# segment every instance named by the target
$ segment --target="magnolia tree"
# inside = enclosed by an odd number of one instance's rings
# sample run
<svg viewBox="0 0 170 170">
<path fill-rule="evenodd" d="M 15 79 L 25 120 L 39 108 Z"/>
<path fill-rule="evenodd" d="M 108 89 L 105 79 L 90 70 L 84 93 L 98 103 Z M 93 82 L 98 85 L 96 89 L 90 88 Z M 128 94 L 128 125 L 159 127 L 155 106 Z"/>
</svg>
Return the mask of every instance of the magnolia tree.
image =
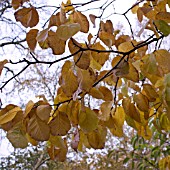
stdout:
<svg viewBox="0 0 170 170">
<path fill-rule="evenodd" d="M 16 59 L 10 58 L 9 60 L 5 59 L 0 62 L 0 72 L 4 72 L 5 69 L 9 72 L 0 87 L 2 93 L 6 93 L 6 88 L 11 82 L 15 84 L 21 76 L 26 83 L 25 71 L 34 78 L 28 84 L 34 84 L 34 79 L 38 75 L 46 77 L 51 76 L 50 71 L 54 73 L 48 80 L 44 77 L 43 81 L 51 94 L 51 88 L 47 85 L 53 82 L 55 95 L 51 95 L 50 101 L 45 97 L 46 92 L 38 96 L 39 100 L 35 103 L 32 99 L 23 107 L 11 103 L 4 105 L 2 97 L 1 102 L 2 107 L 0 113 L 0 127 L 7 132 L 7 137 L 15 148 L 26 148 L 29 144 L 36 145 L 40 142 L 47 141 L 47 150 L 51 159 L 56 160 L 65 161 L 68 150 L 68 136 L 71 136 L 71 147 L 76 151 L 82 151 L 85 147 L 89 148 L 100 149 L 104 148 L 108 131 L 114 136 L 120 137 L 125 136 L 123 128 L 125 123 L 131 127 L 142 137 L 146 140 L 150 140 L 153 134 L 152 127 L 161 133 L 167 134 L 170 129 L 170 59 L 169 46 L 163 44 L 169 40 L 170 28 L 170 13 L 168 12 L 170 5 L 170 0 L 144 0 L 138 1 L 121 14 L 114 11 L 114 5 L 115 1 L 106 1 L 92 0 L 78 3 L 74 3 L 70 0 L 62 2 L 60 6 L 49 6 L 51 5 L 39 6 L 30 0 L 12 0 L 12 2 L 6 1 L 2 1 L 2 15 L 9 8 L 13 8 L 14 24 L 19 25 L 22 32 L 23 39 L 7 41 L 0 44 L 0 48 L 10 44 L 19 46 L 30 52 Z M 113 23 L 114 18 L 121 15 L 126 21 L 126 29 L 131 30 L 125 35 L 120 29 L 115 29 Z M 141 23 L 142 26 L 138 32 L 137 37 L 134 31 L 133 24 L 129 14 L 137 18 L 136 22 Z M 160 161 L 160 167 L 165 168 L 170 166 L 169 155 Z M 53 53 L 45 57 L 38 55 L 50 49 Z M 42 69 L 50 66 L 51 70 L 47 72 Z M 47 18 L 45 8 L 50 12 L 49 18 Z M 94 12 L 98 8 L 98 15 Z M 15 73 L 16 67 L 20 70 Z M 39 29 L 41 24 L 43 29 Z M 27 44 L 21 44 L 26 41 Z M 5 77 L 2 73 L 1 77 Z"/>
</svg>

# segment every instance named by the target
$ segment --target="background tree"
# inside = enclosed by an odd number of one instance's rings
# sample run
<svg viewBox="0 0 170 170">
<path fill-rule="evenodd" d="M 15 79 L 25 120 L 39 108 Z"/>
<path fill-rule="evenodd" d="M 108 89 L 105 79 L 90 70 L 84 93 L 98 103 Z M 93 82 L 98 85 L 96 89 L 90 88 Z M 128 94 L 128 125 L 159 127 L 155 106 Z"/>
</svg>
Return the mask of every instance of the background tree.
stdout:
<svg viewBox="0 0 170 170">
<path fill-rule="evenodd" d="M 115 1 L 102 1 L 94 0 L 76 3 L 70 1 L 62 2 L 60 6 L 52 6 L 47 4 L 43 4 L 43 1 L 38 4 L 33 1 L 25 0 L 13 0 L 12 2 L 4 0 L 0 2 L 2 7 L 1 14 L 1 22 L 14 25 L 6 30 L 1 29 L 2 34 L 6 31 L 11 33 L 1 39 L 2 43 L 0 45 L 3 49 L 2 54 L 7 57 L 0 64 L 1 78 L 3 79 L 0 88 L 3 93 L 1 99 L 2 107 L 0 113 L 0 124 L 2 129 L 6 131 L 9 140 L 15 148 L 23 148 L 27 147 L 29 143 L 36 145 L 41 141 L 47 141 L 47 151 L 51 160 L 65 161 L 67 153 L 71 146 L 75 151 L 83 151 L 84 148 L 102 149 L 105 145 L 108 132 L 117 137 L 124 137 L 124 141 L 129 141 L 125 138 L 132 137 L 122 129 L 127 124 L 133 128 L 137 134 L 131 142 L 134 149 L 127 146 L 124 151 L 127 153 L 132 150 L 132 154 L 123 157 L 124 163 L 132 159 L 131 163 L 134 168 L 136 162 L 138 168 L 152 167 L 157 168 L 164 168 L 169 167 L 169 155 L 168 151 L 164 154 L 158 154 L 160 159 L 152 158 L 152 151 L 164 149 L 169 150 L 166 144 L 155 149 L 149 148 L 149 144 L 153 144 L 151 140 L 155 134 L 155 128 L 159 135 L 164 134 L 165 141 L 162 144 L 167 143 L 170 124 L 169 119 L 170 119 L 169 112 L 170 108 L 169 97 L 170 58 L 169 47 L 164 44 L 169 41 L 170 28 L 169 24 L 170 20 L 170 13 L 168 12 L 170 4 L 169 0 L 161 1 L 157 0 L 153 1 L 138 1 L 121 14 L 114 7 Z M 12 94 L 17 98 L 25 98 L 31 93 L 24 93 L 27 91 L 35 92 L 35 88 L 39 99 L 37 102 L 31 100 L 25 105 L 24 101 L 18 102 L 8 97 L 12 89 Z M 115 29 L 113 18 L 120 14 L 126 21 L 129 28 L 127 33 L 119 29 Z M 137 22 L 141 23 L 141 28 L 135 32 L 133 24 L 129 17 L 129 13 L 133 13 L 137 18 Z M 10 57 L 13 51 L 13 55 L 16 49 L 17 57 Z M 14 15 L 7 15 L 13 11 Z M 140 147 L 136 145 L 136 140 L 140 145 Z M 97 6 L 91 9 L 92 4 Z M 113 13 L 109 13 L 105 11 L 112 11 Z M 140 161 L 144 158 L 144 163 Z M 141 147 L 140 141 L 144 146 Z M 38 28 L 42 25 L 42 29 Z M 6 71 L 2 71 L 3 67 Z M 9 50 L 9 45 L 12 46 Z"/>
</svg>

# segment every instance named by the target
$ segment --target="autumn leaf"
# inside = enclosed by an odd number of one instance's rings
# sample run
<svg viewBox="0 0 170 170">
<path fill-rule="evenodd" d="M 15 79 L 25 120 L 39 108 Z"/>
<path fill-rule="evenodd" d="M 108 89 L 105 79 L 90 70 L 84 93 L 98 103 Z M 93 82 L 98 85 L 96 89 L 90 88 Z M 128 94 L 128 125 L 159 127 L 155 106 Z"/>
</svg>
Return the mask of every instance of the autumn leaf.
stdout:
<svg viewBox="0 0 170 170">
<path fill-rule="evenodd" d="M 68 131 L 69 131 L 71 127 L 70 122 L 67 115 L 65 114 L 67 113 L 61 112 L 57 112 L 57 116 L 52 119 L 49 124 L 50 128 L 51 134 L 55 136 L 62 136 L 66 135 Z"/>
<path fill-rule="evenodd" d="M 27 147 L 28 146 L 28 142 L 26 136 L 26 132 L 24 131 L 24 127 L 22 123 L 18 123 L 20 124 L 17 124 L 11 129 L 7 132 L 7 137 L 11 143 L 14 148 L 19 148 L 23 149 Z"/>
<path fill-rule="evenodd" d="M 8 63 L 8 60 L 4 59 L 6 60 L 0 61 L 0 75 L 1 75 L 3 68 L 6 63 Z"/>
<path fill-rule="evenodd" d="M 158 20 L 162 20 L 168 23 L 170 23 L 170 12 L 160 12 L 156 14 L 156 19 Z"/>
<path fill-rule="evenodd" d="M 64 53 L 65 51 L 65 46 L 66 42 L 65 41 L 60 39 L 55 32 L 51 31 L 48 32 L 48 37 L 47 39 L 49 47 L 52 49 L 54 55 L 59 55 Z"/>
<path fill-rule="evenodd" d="M 29 47 L 31 51 L 34 51 L 37 43 L 36 36 L 37 38 L 38 32 L 40 30 L 35 29 L 31 29 L 26 35 L 26 40 Z"/>
<path fill-rule="evenodd" d="M 12 0 L 12 4 L 11 2 L 13 8 L 16 10 L 17 9 L 21 6 L 23 5 L 23 3 L 28 1 L 30 0 Z"/>
<path fill-rule="evenodd" d="M 74 22 L 79 24 L 80 26 L 80 31 L 86 33 L 89 31 L 89 21 L 88 21 L 86 16 L 80 12 L 75 11 L 73 14 L 73 18 Z"/>
<path fill-rule="evenodd" d="M 34 139 L 38 141 L 47 141 L 49 139 L 50 135 L 50 130 L 49 126 L 36 115 L 34 114 L 28 122 L 28 124 L 26 128 L 29 135 Z"/>
<path fill-rule="evenodd" d="M 85 111 L 80 111 L 79 118 L 79 124 L 81 128 L 84 132 L 90 132 L 96 129 L 98 124 L 98 119 L 96 113 L 94 111 L 87 107 L 85 107 Z"/>
<path fill-rule="evenodd" d="M 64 24 L 60 25 L 57 29 L 56 34 L 57 35 L 59 39 L 66 41 L 78 32 L 79 32 L 81 28 L 80 25 L 81 24 L 75 23 L 72 23 L 68 24 Z"/>
<path fill-rule="evenodd" d="M 20 9 L 14 14 L 15 16 L 16 21 L 22 22 L 21 23 L 22 25 L 27 28 L 29 27 L 31 28 L 37 25 L 39 21 L 39 16 L 37 10 L 33 7 L 27 8 L 23 7 L 25 8 Z"/>
</svg>

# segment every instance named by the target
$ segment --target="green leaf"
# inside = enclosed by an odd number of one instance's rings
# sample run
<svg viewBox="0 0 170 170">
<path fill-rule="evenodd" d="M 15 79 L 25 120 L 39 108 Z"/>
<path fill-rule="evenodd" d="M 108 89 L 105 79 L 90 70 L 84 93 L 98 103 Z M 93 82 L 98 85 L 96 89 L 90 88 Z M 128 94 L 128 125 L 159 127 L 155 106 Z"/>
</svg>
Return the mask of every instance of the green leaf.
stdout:
<svg viewBox="0 0 170 170">
<path fill-rule="evenodd" d="M 156 27 L 165 35 L 163 36 L 168 36 L 170 33 L 170 26 L 168 25 L 169 24 L 162 20 L 156 20 L 155 23 Z"/>
</svg>

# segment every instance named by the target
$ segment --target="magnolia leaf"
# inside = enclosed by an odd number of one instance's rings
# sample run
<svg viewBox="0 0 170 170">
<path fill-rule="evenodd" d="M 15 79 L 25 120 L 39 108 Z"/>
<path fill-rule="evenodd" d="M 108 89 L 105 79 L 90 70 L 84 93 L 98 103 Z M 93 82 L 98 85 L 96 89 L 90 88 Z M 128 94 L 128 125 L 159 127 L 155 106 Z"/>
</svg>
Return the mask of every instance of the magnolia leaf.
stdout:
<svg viewBox="0 0 170 170">
<path fill-rule="evenodd" d="M 31 28 L 37 25 L 39 21 L 39 16 L 37 11 L 33 6 L 29 8 L 22 7 L 24 8 L 20 9 L 14 14 L 15 16 L 16 21 L 22 22 L 21 23 L 22 25 L 27 28 L 29 27 Z"/>
<path fill-rule="evenodd" d="M 52 160 L 62 161 L 60 162 L 62 162 L 66 160 L 67 148 L 67 146 L 65 142 L 61 137 L 55 136 L 50 136 L 49 143 L 50 141 L 50 145 L 47 149 L 49 155 Z"/>
<path fill-rule="evenodd" d="M 67 95 L 65 96 L 71 97 L 76 91 L 78 87 L 78 82 L 77 77 L 76 77 L 71 69 L 70 69 L 66 72 L 68 73 L 62 74 L 63 78 L 62 83 L 62 87 L 61 85 L 63 92 Z"/>
<path fill-rule="evenodd" d="M 109 53 L 106 52 L 106 53 L 101 52 L 103 53 L 99 53 L 94 51 L 93 51 L 92 50 L 91 55 L 96 62 L 102 66 L 106 63 L 105 62 L 109 59 Z M 101 42 L 99 42 L 95 43 L 93 46 L 92 44 L 92 49 L 100 50 L 104 51 L 102 50 L 107 50 L 99 43 Z"/>
<path fill-rule="evenodd" d="M 3 68 L 6 63 L 8 63 L 8 60 L 4 59 L 6 60 L 0 61 L 0 75 L 1 75 Z"/>
<path fill-rule="evenodd" d="M 27 147 L 28 146 L 28 142 L 26 136 L 26 134 L 24 130 L 23 124 L 19 123 L 20 124 L 17 124 L 11 129 L 7 132 L 7 137 L 11 143 L 14 148 L 21 148 L 23 149 Z"/>
<path fill-rule="evenodd" d="M 127 116 L 131 117 L 131 118 L 140 123 L 141 122 L 140 115 L 139 111 L 138 111 L 133 103 L 132 104 L 129 98 L 124 98 L 122 104 L 125 112 Z"/>
<path fill-rule="evenodd" d="M 157 28 L 158 29 L 165 35 L 163 36 L 168 36 L 170 33 L 170 25 L 168 25 L 165 21 L 161 20 L 158 20 L 154 21 L 154 22 Z"/>
<path fill-rule="evenodd" d="M 51 31 L 49 31 L 48 34 L 48 39 L 47 37 L 49 47 L 52 49 L 54 55 L 59 55 L 64 53 L 65 51 L 65 46 L 66 42 L 63 40 L 59 39 L 59 38 L 55 32 Z"/>
<path fill-rule="evenodd" d="M 154 52 L 157 63 L 158 61 L 158 66 L 161 67 L 162 70 L 164 74 L 166 74 L 170 72 L 170 54 L 167 50 L 161 49 L 162 50 L 157 50 Z"/>
<path fill-rule="evenodd" d="M 38 34 L 38 31 L 40 30 L 36 29 L 31 29 L 26 35 L 26 40 L 29 47 L 31 51 L 34 51 L 37 43 L 37 39 L 36 38 Z"/>
<path fill-rule="evenodd" d="M 158 12 L 156 15 L 156 19 L 158 20 L 162 20 L 168 23 L 170 23 L 170 12 Z"/>
<path fill-rule="evenodd" d="M 47 123 L 49 120 L 50 115 L 52 108 L 50 105 L 41 105 L 37 107 L 36 112 L 37 116 L 43 121 Z"/>
<path fill-rule="evenodd" d="M 16 107 L 13 108 L 4 114 L 2 115 L 0 115 L 0 125 L 4 124 L 8 122 L 9 122 L 14 119 L 14 117 L 18 114 L 16 113 L 21 111 L 21 108 L 16 106 Z"/>
<path fill-rule="evenodd" d="M 62 40 L 66 41 L 78 32 L 79 32 L 81 28 L 80 25 L 81 24 L 76 23 L 72 23 L 70 24 L 64 24 L 59 26 L 56 32 L 56 34 L 58 37 L 59 38 Z"/>
<path fill-rule="evenodd" d="M 88 141 L 91 147 L 95 149 L 103 149 L 105 145 L 106 137 L 107 133 L 107 129 L 105 127 L 99 126 L 97 126 L 99 127 L 95 130 L 87 134 Z"/>
<path fill-rule="evenodd" d="M 91 132 L 97 128 L 98 123 L 98 119 L 96 113 L 89 108 L 87 107 L 85 107 L 85 111 L 80 111 L 79 118 L 79 124 L 81 128 L 84 132 Z"/>
<path fill-rule="evenodd" d="M 100 106 L 99 116 L 98 114 L 99 119 L 100 119 L 104 121 L 108 121 L 110 117 L 111 112 L 112 102 L 103 102 Z"/>
<path fill-rule="evenodd" d="M 71 127 L 70 122 L 67 115 L 65 114 L 67 113 L 61 112 L 58 111 L 57 114 L 57 116 L 52 119 L 49 124 L 50 128 L 51 134 L 55 136 L 62 136 L 66 135 L 68 131 L 69 131 Z"/>
<path fill-rule="evenodd" d="M 137 106 L 140 110 L 144 112 L 148 112 L 149 108 L 149 102 L 146 96 L 141 93 L 137 94 L 134 94 L 133 98 Z"/>
<path fill-rule="evenodd" d="M 47 141 L 49 139 L 50 135 L 50 130 L 49 126 L 36 115 L 34 114 L 28 122 L 27 129 L 28 134 L 34 139 L 38 141 Z"/>
<path fill-rule="evenodd" d="M 21 6 L 23 5 L 23 3 L 28 1 L 30 0 L 12 0 L 12 4 L 11 2 L 12 7 L 16 10 L 17 9 Z"/>
<path fill-rule="evenodd" d="M 86 33 L 89 31 L 89 23 L 86 16 L 84 15 L 80 12 L 75 11 L 73 14 L 73 18 L 74 22 L 80 24 L 80 31 Z"/>
<path fill-rule="evenodd" d="M 97 17 L 98 16 L 96 16 L 92 14 L 89 15 L 90 21 L 92 22 L 94 29 L 96 27 L 95 22 L 95 21 Z"/>
</svg>

